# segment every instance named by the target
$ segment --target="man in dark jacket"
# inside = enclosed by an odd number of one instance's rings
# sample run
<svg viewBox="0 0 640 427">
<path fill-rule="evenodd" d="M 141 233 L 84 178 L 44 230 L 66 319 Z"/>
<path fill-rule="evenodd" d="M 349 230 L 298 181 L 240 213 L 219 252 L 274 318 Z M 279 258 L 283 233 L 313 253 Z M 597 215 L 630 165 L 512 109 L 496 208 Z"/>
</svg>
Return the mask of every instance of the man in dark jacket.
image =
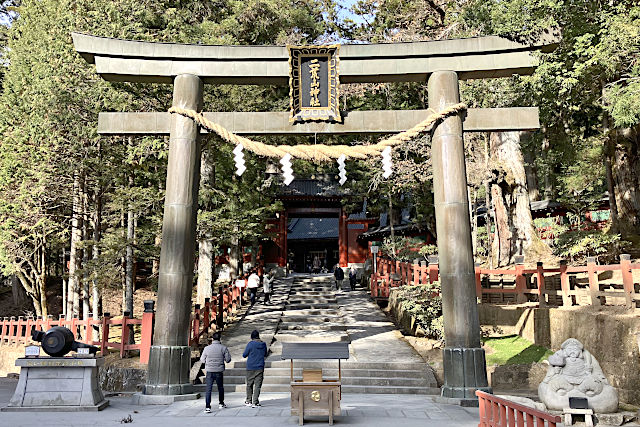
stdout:
<svg viewBox="0 0 640 427">
<path fill-rule="evenodd" d="M 245 406 L 260 407 L 259 398 L 261 387 L 263 381 L 264 373 L 265 360 L 267 353 L 267 347 L 265 343 L 261 341 L 257 329 L 251 332 L 251 340 L 247 345 L 243 353 L 243 357 L 247 358 L 246 375 L 247 384 L 246 387 L 246 395 Z"/>
<path fill-rule="evenodd" d="M 213 341 L 211 345 L 205 347 L 201 356 L 200 361 L 205 363 L 206 381 L 205 408 L 205 412 L 211 413 L 211 397 L 213 382 L 216 381 L 219 397 L 219 409 L 226 408 L 224 401 L 223 373 L 225 369 L 225 362 L 228 363 L 232 360 L 228 348 L 220 343 L 221 334 L 217 332 L 213 334 Z"/>
<path fill-rule="evenodd" d="M 344 278 L 344 272 L 342 268 L 337 264 L 334 271 L 334 276 L 336 280 L 336 290 L 340 290 L 342 289 L 342 285 Z"/>
</svg>

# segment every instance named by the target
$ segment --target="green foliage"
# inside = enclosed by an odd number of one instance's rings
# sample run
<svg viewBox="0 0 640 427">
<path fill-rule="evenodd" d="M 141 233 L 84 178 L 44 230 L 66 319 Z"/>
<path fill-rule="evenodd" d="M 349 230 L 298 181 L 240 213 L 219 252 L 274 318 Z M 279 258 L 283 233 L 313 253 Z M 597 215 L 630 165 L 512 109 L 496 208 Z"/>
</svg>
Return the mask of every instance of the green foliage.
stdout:
<svg viewBox="0 0 640 427">
<path fill-rule="evenodd" d="M 543 361 L 553 354 L 552 351 L 544 347 L 536 345 L 517 335 L 482 338 L 485 346 L 490 348 L 493 352 L 487 352 L 486 359 L 487 365 L 529 364 Z"/>
<path fill-rule="evenodd" d="M 441 292 L 440 282 L 437 281 L 432 284 L 419 285 L 413 286 L 402 286 L 397 289 L 398 295 L 398 300 L 401 304 L 402 309 L 415 318 L 417 323 L 426 333 L 428 337 L 443 341 L 444 339 Z"/>
<path fill-rule="evenodd" d="M 613 260 L 620 254 L 622 249 L 628 245 L 628 242 L 622 241 L 620 234 L 614 234 L 600 230 L 570 230 L 559 235 L 554 251 L 560 257 L 574 261 L 583 260 L 589 256 L 599 256 L 606 261 Z"/>
</svg>

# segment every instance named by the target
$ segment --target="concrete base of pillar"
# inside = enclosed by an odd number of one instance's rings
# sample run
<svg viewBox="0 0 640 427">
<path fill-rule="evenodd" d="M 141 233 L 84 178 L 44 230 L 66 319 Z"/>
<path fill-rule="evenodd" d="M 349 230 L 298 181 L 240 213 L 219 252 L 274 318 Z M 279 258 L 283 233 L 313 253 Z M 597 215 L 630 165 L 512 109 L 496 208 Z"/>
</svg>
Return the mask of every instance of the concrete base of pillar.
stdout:
<svg viewBox="0 0 640 427">
<path fill-rule="evenodd" d="M 174 395 L 151 395 L 140 393 L 135 393 L 132 397 L 132 404 L 137 405 L 169 405 L 179 401 L 194 400 L 200 398 L 200 393 L 194 393 Z"/>
<path fill-rule="evenodd" d="M 477 399 L 474 391 L 479 390 L 491 393 L 492 391 L 488 384 L 486 369 L 485 353 L 482 348 L 456 348 L 448 347 L 443 350 L 444 374 L 444 384 L 441 390 L 441 395 L 443 398 L 466 399 Z"/>
<path fill-rule="evenodd" d="M 144 395 L 157 396 L 187 395 L 193 393 L 193 386 L 190 380 L 191 356 L 191 348 L 188 346 L 151 346 L 147 383 L 144 389 Z"/>
</svg>

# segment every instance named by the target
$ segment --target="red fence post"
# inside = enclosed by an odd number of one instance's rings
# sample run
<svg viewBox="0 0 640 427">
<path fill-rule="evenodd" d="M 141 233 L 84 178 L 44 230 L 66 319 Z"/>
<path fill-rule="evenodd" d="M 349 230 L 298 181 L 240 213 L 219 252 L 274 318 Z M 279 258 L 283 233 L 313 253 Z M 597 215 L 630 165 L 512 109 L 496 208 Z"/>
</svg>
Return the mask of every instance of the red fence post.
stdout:
<svg viewBox="0 0 640 427">
<path fill-rule="evenodd" d="M 599 285 L 597 274 L 595 273 L 596 257 L 587 257 L 587 269 L 589 282 L 590 302 L 592 306 L 600 306 L 600 300 L 598 296 L 599 290 L 600 292 Z"/>
<path fill-rule="evenodd" d="M 527 297 L 525 293 L 526 289 L 526 279 L 524 275 L 524 256 L 516 256 L 515 259 L 516 263 L 515 268 L 515 273 L 516 303 L 523 303 L 527 302 Z"/>
<path fill-rule="evenodd" d="M 148 364 L 150 355 L 150 348 L 152 344 L 154 317 L 154 306 L 155 302 L 152 300 L 144 300 L 144 311 L 142 316 L 140 350 L 140 363 L 144 364 Z"/>
<path fill-rule="evenodd" d="M 209 331 L 210 323 L 210 308 L 211 304 L 210 302 L 210 298 L 205 298 L 204 310 L 203 315 L 203 329 L 207 331 L 208 332 Z"/>
<path fill-rule="evenodd" d="M 129 339 L 129 329 L 127 323 L 127 321 L 130 315 L 130 311 L 124 311 L 122 318 L 121 338 L 120 347 L 120 357 L 123 358 L 125 357 L 125 347 L 127 343 L 128 345 Z"/>
<path fill-rule="evenodd" d="M 539 307 L 546 307 L 546 296 L 545 283 L 543 263 L 541 262 L 537 262 L 536 273 L 538 290 L 539 300 Z"/>
<path fill-rule="evenodd" d="M 102 324 L 101 350 L 102 355 L 105 356 L 106 349 L 108 348 L 109 333 L 109 329 L 110 313 L 108 312 L 103 313 Z"/>
<path fill-rule="evenodd" d="M 217 314 L 216 318 L 216 322 L 217 330 L 222 330 L 224 326 L 224 286 L 220 285 L 218 289 L 218 293 L 216 297 L 217 307 L 216 314 Z"/>
<path fill-rule="evenodd" d="M 200 304 L 195 304 L 194 315 L 192 325 L 192 338 L 189 344 L 193 346 L 194 342 L 197 346 L 199 339 L 200 326 L 201 322 L 200 315 L 201 315 L 200 310 L 201 312 Z"/>
<path fill-rule="evenodd" d="M 629 254 L 620 254 L 620 263 L 622 275 L 624 292 L 626 303 L 627 308 L 631 308 L 635 307 L 634 296 L 634 285 L 632 273 L 630 265 L 631 264 L 630 259 L 631 259 Z"/>
<path fill-rule="evenodd" d="M 476 292 L 479 303 L 482 303 L 482 291 L 481 270 L 480 265 L 479 263 L 475 263 L 475 276 Z"/>
<path fill-rule="evenodd" d="M 567 271 L 567 264 L 566 260 L 560 260 L 560 273 L 562 296 L 563 302 L 563 306 L 572 306 L 572 299 L 570 293 L 569 295 L 570 289 L 569 277 Z"/>
<path fill-rule="evenodd" d="M 419 285 L 420 283 L 421 270 L 420 265 L 421 260 L 416 258 L 413 262 L 413 274 L 412 285 Z"/>
<path fill-rule="evenodd" d="M 429 256 L 429 283 L 434 283 L 434 282 L 439 280 L 439 269 L 438 262 L 439 264 L 438 256 L 431 255 L 433 256 Z"/>
</svg>

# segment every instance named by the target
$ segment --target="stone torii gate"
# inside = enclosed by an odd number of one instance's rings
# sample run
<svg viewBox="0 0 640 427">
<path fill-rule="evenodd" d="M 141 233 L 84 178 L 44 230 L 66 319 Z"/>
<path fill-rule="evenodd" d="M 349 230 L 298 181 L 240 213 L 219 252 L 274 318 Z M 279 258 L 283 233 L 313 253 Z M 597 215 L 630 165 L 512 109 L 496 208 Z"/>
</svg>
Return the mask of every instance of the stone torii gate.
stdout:
<svg viewBox="0 0 640 427">
<path fill-rule="evenodd" d="M 534 130 L 539 128 L 538 108 L 475 108 L 447 118 L 432 130 L 432 154 L 436 216 L 445 333 L 443 397 L 473 399 L 476 389 L 488 390 L 485 356 L 481 347 L 470 228 L 465 161 L 462 131 Z M 193 276 L 200 159 L 200 134 L 204 132 L 191 120 L 175 113 L 100 113 L 98 126 L 100 134 L 169 134 L 170 138 L 159 279 L 157 313 L 145 395 L 168 399 L 191 393 L 188 335 Z M 141 42 L 98 37 L 73 33 L 74 48 L 90 63 L 95 64 L 97 73 L 107 80 L 147 83 L 173 83 L 173 106 L 201 111 L 204 84 L 263 84 L 288 85 L 289 76 L 287 47 L 277 46 L 212 46 Z M 532 73 L 537 65 L 531 51 L 554 48 L 551 43 L 528 46 L 497 37 L 488 37 L 412 43 L 341 45 L 340 50 L 340 82 L 345 83 L 427 81 L 429 108 L 438 111 L 460 102 L 458 79 L 493 78 Z M 290 124 L 288 112 L 253 112 L 205 113 L 206 117 L 233 132 L 246 135 L 309 134 L 378 134 L 405 131 L 428 116 L 427 110 L 411 111 L 361 111 L 343 112 L 343 123 L 316 123 Z"/>
</svg>

